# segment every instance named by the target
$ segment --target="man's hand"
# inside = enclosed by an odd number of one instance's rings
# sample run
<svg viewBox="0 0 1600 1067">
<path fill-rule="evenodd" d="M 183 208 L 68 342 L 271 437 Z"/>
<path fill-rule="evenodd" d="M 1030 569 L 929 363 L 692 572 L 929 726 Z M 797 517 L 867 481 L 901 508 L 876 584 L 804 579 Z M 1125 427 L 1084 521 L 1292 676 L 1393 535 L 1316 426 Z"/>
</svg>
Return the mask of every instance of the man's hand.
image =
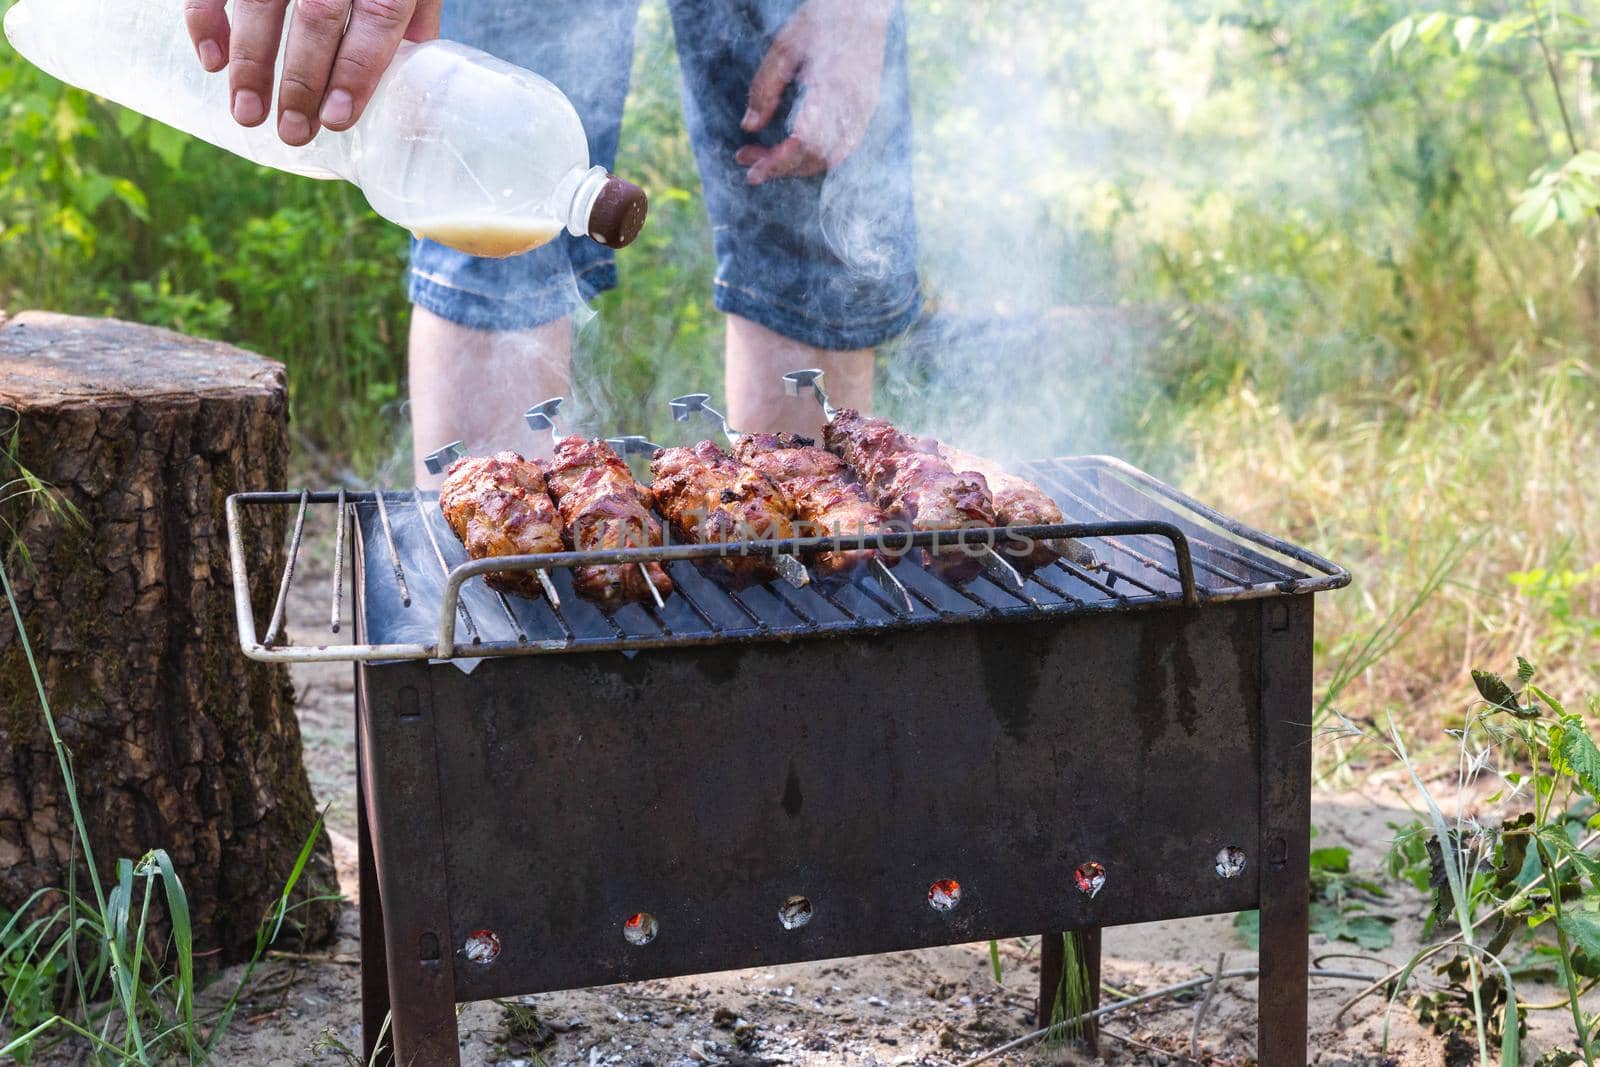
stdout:
<svg viewBox="0 0 1600 1067">
<path fill-rule="evenodd" d="M 748 133 L 758 132 L 769 124 L 789 83 L 796 82 L 804 91 L 789 120 L 789 137 L 775 146 L 745 145 L 735 153 L 735 162 L 748 168 L 746 181 L 753 186 L 781 177 L 818 175 L 844 161 L 860 145 L 877 107 L 883 70 L 887 24 L 892 0 L 806 0 L 776 35 L 751 84 L 747 111 L 740 126 Z"/>
<path fill-rule="evenodd" d="M 298 0 L 289 32 L 279 92 L 278 134 L 285 143 L 298 146 L 311 142 L 321 125 L 340 132 L 355 125 L 402 40 L 422 41 L 438 37 L 441 0 Z M 222 0 L 185 0 L 185 21 L 202 65 L 211 73 L 229 68 L 232 116 L 242 126 L 253 127 L 266 121 L 288 0 L 235 0 L 231 27 Z"/>
</svg>

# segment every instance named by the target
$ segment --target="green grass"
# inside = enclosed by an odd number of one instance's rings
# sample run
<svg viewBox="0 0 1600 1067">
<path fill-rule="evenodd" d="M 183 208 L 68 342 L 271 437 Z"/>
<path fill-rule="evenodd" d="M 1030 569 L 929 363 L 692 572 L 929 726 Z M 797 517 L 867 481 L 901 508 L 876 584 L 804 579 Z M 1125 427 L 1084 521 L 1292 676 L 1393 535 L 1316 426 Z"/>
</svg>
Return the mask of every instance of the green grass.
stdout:
<svg viewBox="0 0 1600 1067">
<path fill-rule="evenodd" d="M 1381 656 L 1341 683 L 1337 705 L 1357 719 L 1392 711 L 1405 727 L 1432 738 L 1435 724 L 1460 720 L 1458 678 L 1469 665 L 1508 662 L 1521 649 L 1537 648 L 1554 689 L 1582 693 L 1600 691 L 1600 506 L 1591 471 L 1600 449 L 1600 374 L 1588 362 L 1566 361 L 1537 367 L 1514 357 L 1494 367 L 1449 369 L 1400 387 L 1321 399 L 1297 418 L 1244 383 L 1163 422 L 1150 459 L 1205 499 L 1225 501 L 1232 514 L 1320 551 L 1351 569 L 1357 579 L 1350 589 L 1319 598 L 1318 619 L 1322 680 L 1332 683 L 1332 667 L 1393 619 L 1404 624 L 1384 637 Z"/>
</svg>

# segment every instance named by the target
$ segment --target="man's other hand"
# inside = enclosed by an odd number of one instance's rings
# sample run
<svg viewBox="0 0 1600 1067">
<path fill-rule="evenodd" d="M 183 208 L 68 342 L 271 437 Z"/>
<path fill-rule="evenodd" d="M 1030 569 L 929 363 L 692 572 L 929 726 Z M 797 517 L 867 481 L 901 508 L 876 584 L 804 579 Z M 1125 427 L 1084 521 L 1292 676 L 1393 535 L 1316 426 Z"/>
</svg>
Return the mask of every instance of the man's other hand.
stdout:
<svg viewBox="0 0 1600 1067">
<path fill-rule="evenodd" d="M 278 95 L 278 134 L 285 143 L 298 146 L 310 142 L 322 126 L 341 132 L 356 124 L 402 40 L 423 41 L 438 37 L 441 0 L 297 0 L 290 25 Z M 209 71 L 229 70 L 231 113 L 236 122 L 249 128 L 267 120 L 288 0 L 235 0 L 231 27 L 223 0 L 185 0 L 185 22 L 201 63 Z"/>
<path fill-rule="evenodd" d="M 755 186 L 777 178 L 818 175 L 841 163 L 861 144 L 876 109 L 880 91 L 891 0 L 806 0 L 778 32 L 751 83 L 747 111 L 740 124 L 746 133 L 757 133 L 771 122 L 789 83 L 796 83 L 804 90 L 791 116 L 788 137 L 775 146 L 745 145 L 735 153 L 735 162 L 748 168 L 746 182 Z"/>
</svg>

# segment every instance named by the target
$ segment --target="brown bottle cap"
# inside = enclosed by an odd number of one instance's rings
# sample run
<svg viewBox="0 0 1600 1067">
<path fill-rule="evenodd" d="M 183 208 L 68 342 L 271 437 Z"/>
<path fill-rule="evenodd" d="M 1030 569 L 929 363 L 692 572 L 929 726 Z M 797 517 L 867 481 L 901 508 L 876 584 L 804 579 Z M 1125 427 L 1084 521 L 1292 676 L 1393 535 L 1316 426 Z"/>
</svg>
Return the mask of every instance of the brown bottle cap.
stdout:
<svg viewBox="0 0 1600 1067">
<path fill-rule="evenodd" d="M 635 239 L 644 224 L 648 209 L 647 194 L 639 186 L 610 174 L 593 206 L 588 222 L 588 235 L 598 243 L 613 248 L 625 247 Z"/>
</svg>

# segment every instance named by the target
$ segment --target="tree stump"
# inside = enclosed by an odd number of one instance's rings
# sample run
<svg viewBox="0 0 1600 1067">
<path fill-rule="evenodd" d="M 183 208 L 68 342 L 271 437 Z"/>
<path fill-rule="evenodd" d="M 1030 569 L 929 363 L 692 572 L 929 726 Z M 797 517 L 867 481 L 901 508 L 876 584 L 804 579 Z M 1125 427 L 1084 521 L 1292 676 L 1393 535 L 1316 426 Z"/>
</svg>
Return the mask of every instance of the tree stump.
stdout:
<svg viewBox="0 0 1600 1067">
<path fill-rule="evenodd" d="M 50 485 L 81 514 L 81 523 L 59 518 L 24 500 L 0 504 L 0 558 L 9 573 L 61 735 L 71 750 L 80 802 L 102 878 L 121 856 L 135 860 L 156 846 L 168 850 L 184 883 L 192 914 L 195 950 L 222 964 L 249 956 L 258 926 L 286 880 L 317 815 L 304 766 L 291 686 L 285 668 L 247 661 L 238 649 L 223 503 L 235 491 L 283 488 L 287 461 L 287 397 L 282 365 L 221 344 L 127 323 L 28 312 L 0 325 L 0 445 L 0 484 L 17 476 L 19 464 Z M 15 910 L 36 888 L 66 886 L 69 863 L 82 862 L 60 773 L 10 609 L 0 600 L 0 912 Z M 256 598 L 270 598 L 284 552 L 281 532 L 251 547 Z M 301 900 L 338 892 L 325 833 L 295 895 Z M 312 943 L 330 934 L 337 905 L 320 901 L 293 914 Z"/>
</svg>

